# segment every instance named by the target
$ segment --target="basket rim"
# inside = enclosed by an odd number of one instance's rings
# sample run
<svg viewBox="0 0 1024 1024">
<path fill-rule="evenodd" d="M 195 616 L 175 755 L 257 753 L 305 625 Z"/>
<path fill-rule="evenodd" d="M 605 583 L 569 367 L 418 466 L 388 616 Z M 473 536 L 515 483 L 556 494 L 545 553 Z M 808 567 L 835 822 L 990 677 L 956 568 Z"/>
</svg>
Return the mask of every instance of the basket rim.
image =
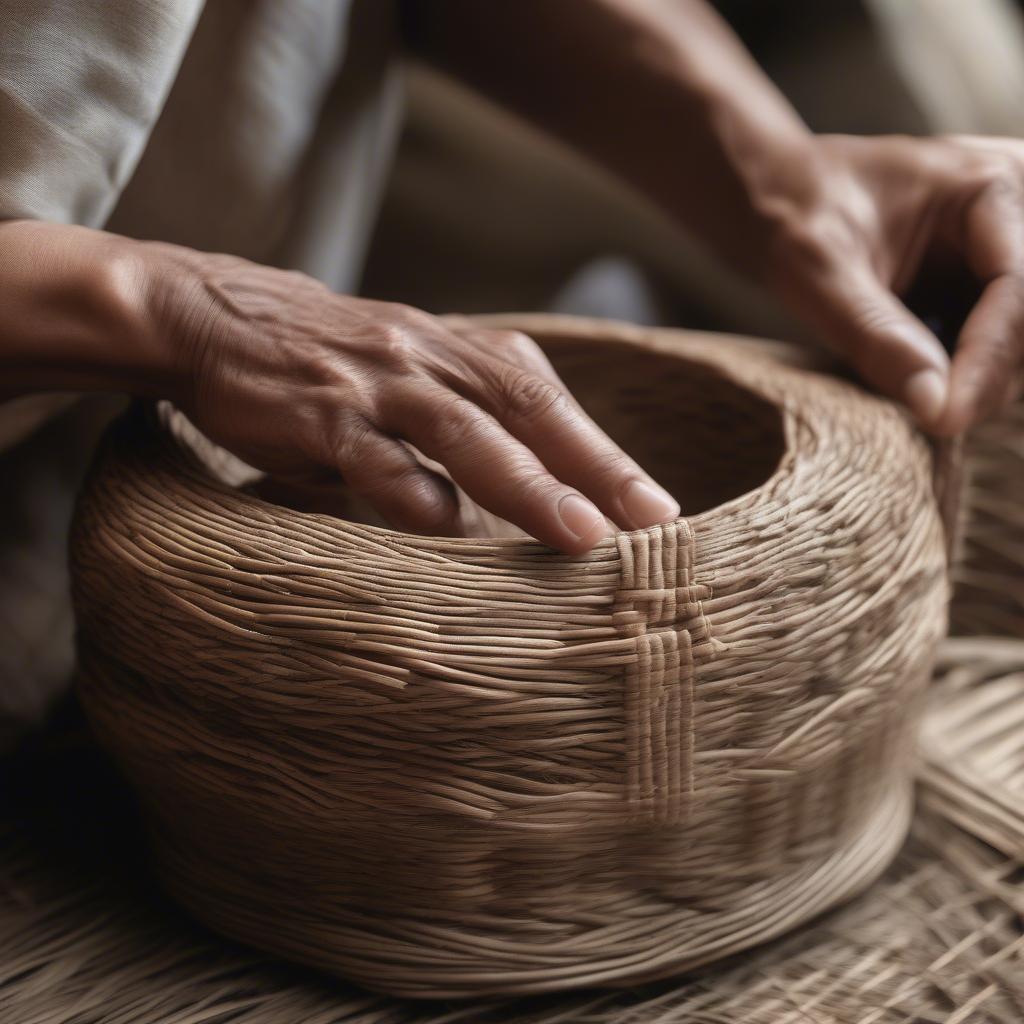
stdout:
<svg viewBox="0 0 1024 1024">
<path fill-rule="evenodd" d="M 321 512 L 306 512 L 281 505 L 220 479 L 173 424 L 175 418 L 190 422 L 183 412 L 167 400 L 157 403 L 156 427 L 164 443 L 171 445 L 201 472 L 205 482 L 227 490 L 252 507 L 275 512 L 286 511 L 292 523 L 306 522 L 363 533 L 385 545 L 410 546 L 426 543 L 469 555 L 475 550 L 506 551 L 541 554 L 553 560 L 580 561 L 612 553 L 623 539 L 651 535 L 683 521 L 697 528 L 730 513 L 740 503 L 747 504 L 791 474 L 796 431 L 808 417 L 777 393 L 765 388 L 728 364 L 728 358 L 682 351 L 678 344 L 714 345 L 724 339 L 750 345 L 752 360 L 789 372 L 802 372 L 793 366 L 781 366 L 770 358 L 772 351 L 785 351 L 791 347 L 783 343 L 723 332 L 698 331 L 679 328 L 646 327 L 621 321 L 543 313 L 493 313 L 457 317 L 463 326 L 467 321 L 492 329 L 516 330 L 550 336 L 552 343 L 594 340 L 606 345 L 641 346 L 644 352 L 670 356 L 684 362 L 701 366 L 738 389 L 773 407 L 779 417 L 780 457 L 769 475 L 754 487 L 700 512 L 637 530 L 615 529 L 584 555 L 566 555 L 530 537 L 451 537 L 409 533 L 395 528 L 355 522 Z"/>
</svg>

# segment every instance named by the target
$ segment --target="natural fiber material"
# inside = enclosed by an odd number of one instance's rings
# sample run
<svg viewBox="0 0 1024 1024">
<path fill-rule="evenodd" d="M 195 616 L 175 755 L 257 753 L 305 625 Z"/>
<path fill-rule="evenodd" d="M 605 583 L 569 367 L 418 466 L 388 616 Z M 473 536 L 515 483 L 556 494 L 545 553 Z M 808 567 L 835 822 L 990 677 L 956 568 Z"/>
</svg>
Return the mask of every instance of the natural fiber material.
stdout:
<svg viewBox="0 0 1024 1024">
<path fill-rule="evenodd" d="M 929 780 L 920 787 L 927 810 L 918 813 L 910 840 L 879 883 L 847 907 L 768 945 L 695 977 L 613 993 L 584 992 L 513 1001 L 476 1000 L 457 1008 L 378 996 L 289 969 L 220 941 L 185 921 L 156 899 L 138 870 L 138 837 L 126 821 L 125 802 L 76 732 L 54 731 L 32 756 L 0 764 L 0 1007 L 4 1024 L 445 1024 L 936 1024 L 1018 1024 L 1024 1016 L 1024 871 L 1020 860 L 1009 859 L 945 821 Z M 943 648 L 942 675 L 936 693 L 976 661 L 991 662 L 985 640 Z M 943 705 L 935 702 L 926 717 L 925 736 L 934 733 Z M 959 817 L 973 830 L 970 803 L 960 802 Z M 999 640 L 1006 654 L 1009 667 L 1021 657 Z M 937 752 L 943 762 L 958 762 L 959 752 Z"/>
<path fill-rule="evenodd" d="M 699 976 L 612 993 L 591 991 L 528 999 L 475 1001 L 456 1007 L 371 995 L 353 986 L 302 973 L 226 943 L 187 922 L 158 900 L 138 873 L 137 836 L 123 825 L 124 805 L 86 751 L 60 733 L 33 759 L 0 767 L 0 1007 L 4 1024 L 613 1024 L 1018 1024 L 1024 1016 L 1024 953 L 1021 928 L 1021 869 L 931 813 L 919 815 L 909 843 L 879 883 L 848 907 L 771 944 Z M 8 804 L 15 799 L 30 809 L 16 812 Z"/>
<path fill-rule="evenodd" d="M 950 616 L 952 633 L 963 635 L 996 635 L 1024 637 L 1024 402 L 1018 402 L 1003 415 L 976 428 L 968 437 L 966 447 L 967 479 L 962 550 L 955 564 L 955 586 Z"/>
<path fill-rule="evenodd" d="M 929 804 L 1008 855 L 1024 862 L 1024 641 L 994 638 L 974 638 L 949 641 L 944 648 L 938 680 L 930 696 L 931 711 L 921 741 L 925 762 L 922 772 L 928 785 L 927 798 Z"/>
<path fill-rule="evenodd" d="M 945 626 L 945 542 L 932 494 L 930 453 L 896 410 L 841 383 L 782 366 L 739 341 L 560 319 L 516 320 L 543 343 L 565 379 L 604 426 L 682 499 L 687 517 L 664 527 L 615 537 L 580 559 L 565 558 L 522 539 L 422 539 L 270 505 L 221 482 L 173 432 L 126 423 L 110 439 L 82 501 L 73 543 L 83 699 L 100 735 L 121 761 L 148 808 L 161 875 L 172 893 L 221 932 L 395 993 L 430 996 L 539 991 L 657 977 L 709 962 L 784 932 L 865 887 L 894 856 L 909 822 L 913 736 L 933 654 Z"/>
</svg>

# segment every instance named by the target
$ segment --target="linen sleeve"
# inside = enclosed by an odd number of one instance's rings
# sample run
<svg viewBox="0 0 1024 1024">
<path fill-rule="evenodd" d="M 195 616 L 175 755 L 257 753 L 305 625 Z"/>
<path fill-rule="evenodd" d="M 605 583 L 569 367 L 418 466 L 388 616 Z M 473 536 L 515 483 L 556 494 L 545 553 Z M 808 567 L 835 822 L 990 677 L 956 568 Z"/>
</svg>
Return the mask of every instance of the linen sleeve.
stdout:
<svg viewBox="0 0 1024 1024">
<path fill-rule="evenodd" d="M 29 218 L 102 227 L 132 173 L 161 110 L 195 26 L 204 0 L 0 0 L 0 219 Z"/>
</svg>

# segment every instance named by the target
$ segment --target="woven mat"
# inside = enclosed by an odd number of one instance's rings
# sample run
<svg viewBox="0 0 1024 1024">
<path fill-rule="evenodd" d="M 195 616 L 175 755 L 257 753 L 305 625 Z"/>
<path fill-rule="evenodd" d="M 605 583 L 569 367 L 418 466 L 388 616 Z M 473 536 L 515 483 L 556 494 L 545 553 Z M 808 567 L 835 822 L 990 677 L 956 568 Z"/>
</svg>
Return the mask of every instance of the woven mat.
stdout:
<svg viewBox="0 0 1024 1024">
<path fill-rule="evenodd" d="M 220 940 L 188 920 L 161 898 L 138 855 L 142 839 L 125 790 L 92 746 L 73 706 L 49 732 L 0 766 L 0 1020 L 5 1024 L 444 1024 L 463 1022 L 619 1024 L 889 1024 L 919 1022 L 1019 1024 L 1024 1018 L 1024 870 L 1019 859 L 996 851 L 950 821 L 941 793 L 926 785 L 922 809 L 904 851 L 885 877 L 862 898 L 773 945 L 696 976 L 630 990 L 483 1003 L 415 1003 L 378 996 L 274 962 Z M 955 818 L 970 827 L 961 788 Z M 1024 645 L 1003 652 L 1014 666 L 1020 663 Z"/>
</svg>

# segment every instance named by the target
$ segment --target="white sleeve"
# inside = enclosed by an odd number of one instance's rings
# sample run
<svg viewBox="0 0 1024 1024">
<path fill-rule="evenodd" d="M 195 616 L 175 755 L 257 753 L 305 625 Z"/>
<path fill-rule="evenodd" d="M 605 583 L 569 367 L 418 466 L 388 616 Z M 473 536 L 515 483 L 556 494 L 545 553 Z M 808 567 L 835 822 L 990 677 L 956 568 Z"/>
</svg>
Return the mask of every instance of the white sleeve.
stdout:
<svg viewBox="0 0 1024 1024">
<path fill-rule="evenodd" d="M 132 173 L 167 96 L 203 5 L 203 0 L 0 0 L 0 219 L 22 217 L 102 227 Z"/>
</svg>

